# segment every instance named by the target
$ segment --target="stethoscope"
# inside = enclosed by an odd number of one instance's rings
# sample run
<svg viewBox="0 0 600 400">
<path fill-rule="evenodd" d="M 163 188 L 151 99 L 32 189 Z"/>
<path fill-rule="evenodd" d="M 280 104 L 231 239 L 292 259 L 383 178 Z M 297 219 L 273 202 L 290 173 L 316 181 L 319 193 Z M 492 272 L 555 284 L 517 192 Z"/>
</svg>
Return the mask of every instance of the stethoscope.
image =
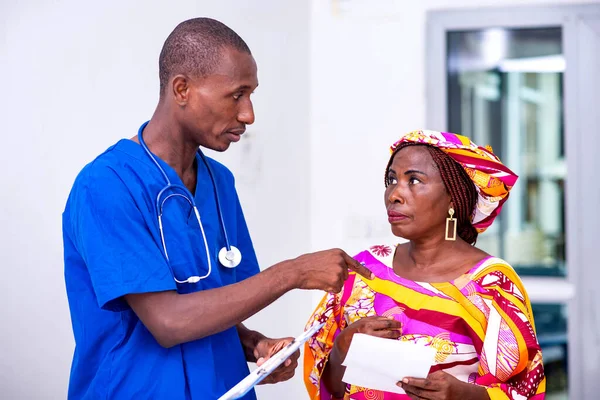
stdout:
<svg viewBox="0 0 600 400">
<path fill-rule="evenodd" d="M 178 284 L 189 283 L 196 283 L 203 279 L 207 278 L 211 273 L 212 265 L 207 238 L 194 197 L 188 189 L 184 186 L 172 183 L 154 155 L 150 151 L 142 137 L 142 133 L 146 123 L 140 127 L 138 134 L 138 139 L 142 147 L 160 171 L 166 181 L 166 185 L 161 189 L 156 198 L 156 205 L 158 216 L 159 229 L 163 248 L 166 259 L 174 279 Z M 166 245 L 162 221 L 164 205 L 167 200 L 175 197 L 180 197 L 186 200 L 193 209 L 195 215 L 203 237 L 208 265 L 208 272 L 203 276 L 190 276 L 185 280 L 181 281 L 177 279 L 170 263 Z M 214 177 L 210 166 L 201 150 L 198 148 L 198 154 L 203 161 L 208 171 L 212 184 L 218 213 L 226 244 L 219 252 L 218 257 L 219 261 L 224 267 L 231 268 L 237 267 L 241 263 L 242 255 L 238 248 L 230 244 L 226 230 L 223 217 L 220 206 L 220 202 Z M 173 191 L 169 195 L 167 191 Z"/>
</svg>

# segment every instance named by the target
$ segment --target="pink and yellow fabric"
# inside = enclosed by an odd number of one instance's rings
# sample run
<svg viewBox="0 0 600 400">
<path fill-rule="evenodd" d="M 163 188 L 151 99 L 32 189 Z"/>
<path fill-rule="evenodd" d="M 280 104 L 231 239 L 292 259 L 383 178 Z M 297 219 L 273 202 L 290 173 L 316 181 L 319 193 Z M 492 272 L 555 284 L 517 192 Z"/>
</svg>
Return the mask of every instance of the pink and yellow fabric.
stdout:
<svg viewBox="0 0 600 400">
<path fill-rule="evenodd" d="M 423 130 L 419 130 L 408 133 L 392 145 L 390 150 L 392 154 L 400 144 L 405 142 L 432 145 L 442 150 L 463 167 L 476 186 L 478 194 L 478 200 L 475 211 L 472 217 L 472 224 L 480 234 L 488 228 L 499 213 L 518 177 L 515 173 L 502 164 L 499 158 L 493 154 L 491 147 L 484 148 L 478 146 L 465 136 L 452 133 Z"/>
<path fill-rule="evenodd" d="M 511 266 L 501 259 L 489 257 L 482 260 L 470 270 L 451 282 L 429 283 L 410 281 L 395 274 L 392 266 L 395 246 L 379 245 L 359 253 L 355 258 L 375 274 L 375 280 L 366 280 L 351 272 L 340 294 L 329 294 L 324 297 L 307 324 L 325 323 L 324 328 L 306 343 L 304 358 L 304 379 L 311 400 L 332 399 L 321 378 L 335 339 L 347 326 L 362 318 L 376 315 L 392 317 L 402 323 L 402 335 L 399 340 L 414 342 L 435 348 L 437 353 L 431 372 L 442 370 L 463 381 L 486 387 L 491 400 L 543 400 L 546 386 L 541 350 L 536 337 L 530 301 L 521 281 Z M 360 400 L 392 400 L 409 399 L 408 395 L 382 392 L 347 384 L 345 399 Z"/>
</svg>

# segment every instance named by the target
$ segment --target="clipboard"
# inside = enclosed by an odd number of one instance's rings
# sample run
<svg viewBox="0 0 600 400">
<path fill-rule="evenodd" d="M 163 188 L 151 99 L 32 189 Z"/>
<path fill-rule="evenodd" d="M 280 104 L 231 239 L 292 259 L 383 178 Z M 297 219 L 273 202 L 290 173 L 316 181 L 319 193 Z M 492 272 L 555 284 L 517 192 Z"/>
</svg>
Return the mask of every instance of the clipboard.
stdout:
<svg viewBox="0 0 600 400">
<path fill-rule="evenodd" d="M 264 363 L 217 400 L 229 400 L 238 399 L 246 394 L 284 362 L 309 339 L 323 327 L 325 323 L 316 324 L 292 341 L 285 347 L 270 358 Z"/>
</svg>

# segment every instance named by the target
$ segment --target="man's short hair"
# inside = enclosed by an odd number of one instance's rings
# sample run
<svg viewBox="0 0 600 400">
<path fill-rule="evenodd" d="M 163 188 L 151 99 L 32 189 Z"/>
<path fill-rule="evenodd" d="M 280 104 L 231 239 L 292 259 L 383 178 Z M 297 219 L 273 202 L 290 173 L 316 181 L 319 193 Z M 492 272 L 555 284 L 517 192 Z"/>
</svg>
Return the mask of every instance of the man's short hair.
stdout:
<svg viewBox="0 0 600 400">
<path fill-rule="evenodd" d="M 206 76 L 215 70 L 221 59 L 222 49 L 229 47 L 250 54 L 250 49 L 241 37 L 223 23 L 210 18 L 194 18 L 180 23 L 167 38 L 160 53 L 159 64 L 160 94 L 162 95 L 171 77 L 178 74 L 183 74 L 196 77 Z"/>
</svg>

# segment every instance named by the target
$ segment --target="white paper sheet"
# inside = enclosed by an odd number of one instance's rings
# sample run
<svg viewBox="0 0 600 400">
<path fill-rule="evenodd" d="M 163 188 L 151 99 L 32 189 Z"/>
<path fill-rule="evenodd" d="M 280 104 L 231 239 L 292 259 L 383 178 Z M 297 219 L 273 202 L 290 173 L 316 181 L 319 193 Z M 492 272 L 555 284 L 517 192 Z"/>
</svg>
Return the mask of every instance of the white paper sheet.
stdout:
<svg viewBox="0 0 600 400">
<path fill-rule="evenodd" d="M 348 353 L 343 363 L 346 368 L 343 381 L 347 383 L 371 389 L 403 394 L 406 392 L 395 384 L 406 377 L 425 378 L 434 362 L 436 353 L 435 348 L 409 342 L 380 338 L 363 334 L 354 334 L 351 343 Z"/>
</svg>

